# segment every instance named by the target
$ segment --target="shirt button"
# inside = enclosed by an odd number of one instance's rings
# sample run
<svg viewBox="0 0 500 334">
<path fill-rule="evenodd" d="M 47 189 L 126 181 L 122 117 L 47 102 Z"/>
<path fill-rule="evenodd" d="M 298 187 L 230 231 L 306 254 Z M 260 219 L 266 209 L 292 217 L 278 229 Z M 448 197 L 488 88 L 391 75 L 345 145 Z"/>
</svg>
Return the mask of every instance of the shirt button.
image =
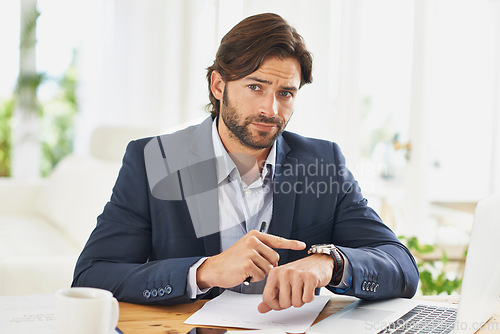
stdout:
<svg viewBox="0 0 500 334">
<path fill-rule="evenodd" d="M 244 193 L 247 195 L 250 195 L 251 194 L 251 190 L 247 189 L 247 191 L 246 189 Z"/>
</svg>

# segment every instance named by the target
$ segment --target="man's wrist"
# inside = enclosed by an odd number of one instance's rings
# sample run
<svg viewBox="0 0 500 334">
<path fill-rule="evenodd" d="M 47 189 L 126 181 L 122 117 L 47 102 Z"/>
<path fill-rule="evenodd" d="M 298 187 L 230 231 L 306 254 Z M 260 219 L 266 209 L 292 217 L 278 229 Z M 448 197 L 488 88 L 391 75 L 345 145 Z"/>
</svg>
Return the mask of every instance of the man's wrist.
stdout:
<svg viewBox="0 0 500 334">
<path fill-rule="evenodd" d="M 199 289 L 202 290 L 207 289 L 212 287 L 212 286 L 209 282 L 206 273 L 206 268 L 210 259 L 211 258 L 208 258 L 197 268 L 196 273 L 196 283 Z"/>
<path fill-rule="evenodd" d="M 197 283 L 196 278 L 196 274 L 198 269 L 204 262 L 207 258 L 208 257 L 203 257 L 189 268 L 189 270 L 187 280 L 187 291 L 188 297 L 189 295 L 191 299 L 195 299 L 198 295 L 203 294 L 204 294 L 210 290 L 210 288 L 202 289 L 200 289 Z"/>
<path fill-rule="evenodd" d="M 333 286 L 340 284 L 341 281 L 343 276 L 344 266 L 344 259 L 342 255 L 338 249 L 336 248 L 335 248 L 331 250 L 332 254 L 332 256 L 334 259 L 334 267 L 332 275 L 332 278 L 329 284 L 330 285 L 335 285 Z"/>
<path fill-rule="evenodd" d="M 331 257 L 333 261 L 333 269 L 329 285 L 338 285 L 342 279 L 343 275 L 344 259 L 340 252 L 334 244 L 319 244 L 315 245 L 312 245 L 307 254 L 323 254 Z"/>
</svg>

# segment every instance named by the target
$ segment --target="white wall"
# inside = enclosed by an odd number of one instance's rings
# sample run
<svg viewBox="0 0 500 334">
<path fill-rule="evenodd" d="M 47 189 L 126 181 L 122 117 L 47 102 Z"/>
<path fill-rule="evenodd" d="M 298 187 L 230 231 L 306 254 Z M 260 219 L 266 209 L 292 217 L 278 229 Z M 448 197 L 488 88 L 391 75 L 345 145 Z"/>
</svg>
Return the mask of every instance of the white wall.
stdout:
<svg viewBox="0 0 500 334">
<path fill-rule="evenodd" d="M 404 141 L 411 141 L 412 148 L 411 157 L 402 171 L 399 182 L 378 182 L 376 173 L 361 168 L 358 176 L 369 189 L 368 195 L 383 198 L 395 206 L 400 232 L 407 234 L 425 234 L 431 242 L 434 236 L 424 232 L 436 227 L 427 218 L 429 201 L 460 201 L 473 202 L 487 195 L 496 176 L 491 155 L 495 148 L 493 120 L 498 122 L 498 71 L 490 70 L 499 66 L 495 51 L 500 42 L 495 32 L 500 19 L 496 3 L 487 0 L 443 1 L 380 0 L 374 1 L 350 0 L 252 0 L 156 0 L 144 2 L 129 0 L 110 0 L 105 2 L 94 2 L 89 15 L 95 17 L 82 46 L 83 106 L 80 127 L 80 139 L 84 139 L 98 123 L 156 126 L 163 129 L 206 115 L 204 108 L 207 102 L 206 67 L 211 65 L 220 40 L 231 27 L 247 16 L 264 12 L 276 12 L 290 22 L 304 38 L 314 57 L 313 84 L 302 88 L 288 129 L 309 136 L 337 141 L 341 146 L 351 166 L 355 167 L 366 159 L 366 146 L 376 131 L 388 126 L 388 133 L 398 133 Z M 363 105 L 365 97 L 369 99 L 369 106 Z"/>
<path fill-rule="evenodd" d="M 423 208 L 431 201 L 475 201 L 500 188 L 500 137 L 498 133 L 500 126 L 500 2 L 487 0 L 252 0 L 104 0 L 72 1 L 76 6 L 55 6 L 60 0 L 39 0 L 49 12 L 61 7 L 60 15 L 67 18 L 56 24 L 54 32 L 75 31 L 78 50 L 80 112 L 77 124 L 76 150 L 80 153 L 87 152 L 90 132 L 100 124 L 154 127 L 160 131 L 206 115 L 204 108 L 208 100 L 206 68 L 212 64 L 220 39 L 233 26 L 242 19 L 255 13 L 276 12 L 289 21 L 305 39 L 314 56 L 313 83 L 302 88 L 289 129 L 304 135 L 332 140 L 340 144 L 349 163 L 356 171 L 369 195 L 387 200 L 390 193 L 400 199 L 394 203 L 403 232 L 418 233 L 426 224 L 416 214 L 427 216 Z M 378 131 L 389 135 L 400 134 L 403 142 L 412 141 L 412 160 L 406 162 L 399 153 L 399 178 L 381 182 L 369 145 Z M 3 66 L 13 56 L 2 55 L 2 73 L 11 73 Z M 63 52 L 53 52 L 54 59 Z M 2 28 L 0 36 L 8 36 Z"/>
<path fill-rule="evenodd" d="M 205 115 L 204 108 L 208 101 L 206 70 L 212 63 L 221 38 L 233 26 L 248 15 L 264 12 L 276 12 L 286 18 L 304 37 L 315 58 L 313 87 L 305 87 L 301 93 L 290 128 L 307 135 L 331 139 L 335 137 L 331 127 L 324 124 L 333 124 L 332 108 L 338 88 L 339 69 L 337 61 L 331 61 L 338 58 L 338 45 L 340 32 L 339 28 L 340 1 L 317 0 L 314 7 L 304 0 L 280 1 L 256 1 L 212 0 L 166 1 L 158 0 L 143 2 L 128 0 L 119 1 L 93 2 L 94 7 L 88 10 L 93 18 L 93 23 L 86 32 L 82 47 L 81 65 L 82 85 L 82 114 L 80 122 L 80 136 L 85 138 L 98 123 L 136 124 L 148 126 L 159 125 L 164 129 Z"/>
</svg>

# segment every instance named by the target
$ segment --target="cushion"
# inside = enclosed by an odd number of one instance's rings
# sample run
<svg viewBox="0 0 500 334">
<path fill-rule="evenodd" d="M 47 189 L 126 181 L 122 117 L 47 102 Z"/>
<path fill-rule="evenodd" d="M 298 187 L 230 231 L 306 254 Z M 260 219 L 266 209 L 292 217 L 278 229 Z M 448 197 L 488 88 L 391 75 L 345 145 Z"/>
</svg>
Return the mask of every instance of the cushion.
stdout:
<svg viewBox="0 0 500 334">
<path fill-rule="evenodd" d="M 75 264 L 78 256 L 76 254 L 72 256 L 67 255 L 41 256 L 32 255 L 28 257 L 15 256 L 11 258 L 0 260 L 0 295 L 22 295 L 46 293 L 52 293 L 63 288 L 70 287 L 72 279 Z"/>
<path fill-rule="evenodd" d="M 99 159 L 72 155 L 62 160 L 48 179 L 48 183 L 43 192 L 43 196 L 39 199 L 40 211 L 44 214 L 45 218 L 52 222 L 74 241 L 82 249 L 96 223 L 96 218 L 102 211 L 109 198 L 121 164 L 120 162 L 104 161 Z"/>
<path fill-rule="evenodd" d="M 62 254 L 78 254 L 80 250 L 78 246 L 67 237 L 64 232 L 58 229 L 42 218 L 38 216 L 24 215 L 9 215 L 2 214 L 0 217 L 2 224 L 0 224 L 0 260 L 8 258 L 17 257 L 54 256 Z"/>
</svg>

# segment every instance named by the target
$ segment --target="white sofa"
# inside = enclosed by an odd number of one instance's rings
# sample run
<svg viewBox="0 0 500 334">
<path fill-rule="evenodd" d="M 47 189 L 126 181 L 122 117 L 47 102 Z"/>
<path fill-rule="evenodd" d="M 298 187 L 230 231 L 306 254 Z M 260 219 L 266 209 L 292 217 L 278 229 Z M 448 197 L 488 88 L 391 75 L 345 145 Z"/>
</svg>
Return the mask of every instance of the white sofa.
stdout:
<svg viewBox="0 0 500 334">
<path fill-rule="evenodd" d="M 81 156 L 71 155 L 63 159 L 48 178 L 34 181 L 20 180 L 8 178 L 0 179 L 0 295 L 18 295 L 53 292 L 60 288 L 70 286 L 76 260 L 96 223 L 96 218 L 101 212 L 109 198 L 121 164 L 121 160 L 127 143 L 132 139 L 156 134 L 149 129 L 111 127 L 100 127 L 94 131 L 91 139 L 89 156 Z"/>
</svg>

